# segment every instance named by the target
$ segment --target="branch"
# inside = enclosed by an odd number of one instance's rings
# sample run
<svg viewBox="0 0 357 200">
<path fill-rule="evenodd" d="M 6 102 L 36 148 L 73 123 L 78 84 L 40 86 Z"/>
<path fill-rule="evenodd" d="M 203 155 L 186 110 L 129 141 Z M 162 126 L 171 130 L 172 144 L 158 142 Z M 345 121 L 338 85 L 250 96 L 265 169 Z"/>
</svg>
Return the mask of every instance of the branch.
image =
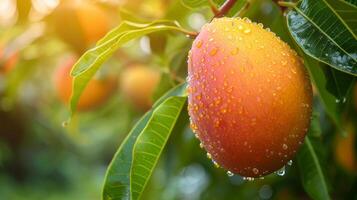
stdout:
<svg viewBox="0 0 357 200">
<path fill-rule="evenodd" d="M 210 5 L 211 11 L 215 14 L 213 15 L 217 15 L 219 12 L 219 10 L 214 3 L 213 0 L 208 0 L 208 1 Z"/>
<path fill-rule="evenodd" d="M 277 0 L 274 1 L 279 5 L 279 6 L 283 13 L 286 9 L 287 11 L 287 8 L 292 8 L 296 7 L 297 4 L 293 2 L 289 2 Z"/>
<path fill-rule="evenodd" d="M 296 5 L 296 3 L 291 2 L 279 1 L 277 2 L 279 6 L 286 7 L 295 7 Z"/>
<path fill-rule="evenodd" d="M 228 13 L 229 11 L 234 5 L 237 1 L 238 0 L 226 0 L 226 1 L 221 7 L 217 13 L 216 12 L 214 17 L 217 18 L 222 17 Z"/>
</svg>

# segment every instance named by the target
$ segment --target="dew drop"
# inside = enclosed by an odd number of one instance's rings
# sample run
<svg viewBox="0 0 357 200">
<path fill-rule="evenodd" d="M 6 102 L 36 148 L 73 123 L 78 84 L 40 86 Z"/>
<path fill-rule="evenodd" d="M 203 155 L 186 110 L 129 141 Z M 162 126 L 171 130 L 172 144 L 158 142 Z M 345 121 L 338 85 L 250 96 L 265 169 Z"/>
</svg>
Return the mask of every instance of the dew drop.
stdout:
<svg viewBox="0 0 357 200">
<path fill-rule="evenodd" d="M 292 159 L 291 161 L 290 159 L 287 163 L 287 165 L 291 166 L 293 163 Z"/>
<path fill-rule="evenodd" d="M 295 69 L 293 68 L 291 68 L 291 72 L 295 74 L 297 73 Z"/>
<path fill-rule="evenodd" d="M 219 168 L 220 167 L 218 163 L 216 161 L 212 160 L 213 164 L 214 164 L 215 168 Z"/>
<path fill-rule="evenodd" d="M 200 148 L 203 148 L 204 147 L 203 143 L 201 143 L 199 144 Z"/>
<path fill-rule="evenodd" d="M 277 171 L 276 172 L 277 175 L 280 176 L 284 176 L 285 174 L 285 166 L 283 167 Z"/>
<path fill-rule="evenodd" d="M 213 56 L 217 54 L 218 49 L 217 48 L 213 48 L 210 52 L 210 55 Z"/>
<path fill-rule="evenodd" d="M 227 175 L 230 177 L 234 176 L 234 173 L 230 172 L 232 171 L 227 171 Z"/>
<path fill-rule="evenodd" d="M 260 171 L 256 168 L 253 168 L 252 170 L 254 174 L 258 174 L 259 172 Z"/>
<path fill-rule="evenodd" d="M 63 121 L 62 123 L 62 127 L 67 127 L 69 124 L 69 122 L 67 121 Z"/>
<path fill-rule="evenodd" d="M 191 78 L 190 76 L 187 76 L 186 79 L 187 82 L 190 82 Z"/>
<path fill-rule="evenodd" d="M 199 40 L 196 45 L 197 48 L 201 48 L 202 44 L 202 40 Z"/>
<path fill-rule="evenodd" d="M 254 181 L 254 178 L 252 177 L 243 177 L 243 180 L 250 181 Z"/>
<path fill-rule="evenodd" d="M 198 128 L 196 124 L 192 123 L 190 123 L 190 128 L 194 131 L 192 132 L 196 132 L 196 131 Z"/>
<path fill-rule="evenodd" d="M 190 94 L 192 94 L 193 90 L 192 92 L 192 87 L 189 86 L 185 89 L 187 89 L 187 93 Z"/>
<path fill-rule="evenodd" d="M 238 53 L 239 49 L 237 48 L 236 48 L 231 51 L 231 55 L 236 55 Z"/>
<path fill-rule="evenodd" d="M 283 144 L 283 149 L 286 150 L 288 149 L 288 146 L 285 144 Z"/>
<path fill-rule="evenodd" d="M 207 153 L 206 155 L 208 159 L 212 159 L 212 157 L 210 153 Z"/>
<path fill-rule="evenodd" d="M 243 20 L 248 23 L 251 23 L 251 20 L 249 18 L 245 17 L 244 16 Z"/>
<path fill-rule="evenodd" d="M 247 34 L 252 33 L 250 32 L 252 31 L 248 28 L 243 31 L 246 35 Z"/>
</svg>

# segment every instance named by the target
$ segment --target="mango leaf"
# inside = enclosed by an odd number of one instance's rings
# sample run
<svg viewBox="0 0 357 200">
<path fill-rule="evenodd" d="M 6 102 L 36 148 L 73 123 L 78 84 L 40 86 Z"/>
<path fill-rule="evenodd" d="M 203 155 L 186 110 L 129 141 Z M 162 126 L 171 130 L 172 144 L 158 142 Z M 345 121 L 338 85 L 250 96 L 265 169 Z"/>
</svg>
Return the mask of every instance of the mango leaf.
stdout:
<svg viewBox="0 0 357 200">
<path fill-rule="evenodd" d="M 85 52 L 73 67 L 71 74 L 74 78 L 73 79 L 73 90 L 70 103 L 71 115 L 73 116 L 81 94 L 91 78 L 92 78 L 100 67 L 116 50 L 129 41 L 150 33 L 161 31 L 177 31 L 185 33 L 189 33 L 189 31 L 183 29 L 176 23 L 172 21 L 161 20 L 146 24 L 142 24 L 125 21 L 106 35 L 106 36 L 97 43 L 97 46 Z"/>
<path fill-rule="evenodd" d="M 324 0 L 329 4 L 327 5 L 331 5 L 335 11 L 337 16 L 340 18 L 343 23 L 345 23 L 347 28 L 352 32 L 355 39 L 356 39 L 357 27 L 357 21 L 355 20 L 357 16 L 357 6 L 353 5 L 341 0 Z"/>
<path fill-rule="evenodd" d="M 355 77 L 354 77 L 350 75 L 339 71 L 332 68 L 326 68 L 325 71 L 325 75 L 327 79 L 327 82 L 326 89 L 332 94 L 336 97 L 336 102 L 342 104 L 346 103 L 347 99 L 347 98 L 352 90 Z"/>
<path fill-rule="evenodd" d="M 356 27 L 357 10 L 354 6 L 339 0 L 303 0 L 293 5 L 293 9 L 289 11 L 287 18 L 289 30 L 297 44 L 301 47 L 306 54 L 339 70 L 357 76 L 357 44 L 356 35 L 354 31 Z"/>
<path fill-rule="evenodd" d="M 208 4 L 208 0 L 181 0 L 181 1 L 186 7 L 194 9 L 194 8 L 198 8 L 210 5 Z"/>
<path fill-rule="evenodd" d="M 186 101 L 186 97 L 170 97 L 156 109 L 154 111 L 152 116 L 150 120 L 145 128 L 139 136 L 134 146 L 133 153 L 133 157 L 131 171 L 130 175 L 131 179 L 130 185 L 131 191 L 131 199 L 135 200 L 140 198 L 151 175 L 153 170 L 156 165 L 166 143 L 182 111 Z"/>
<path fill-rule="evenodd" d="M 133 155 L 133 151 L 134 145 L 139 135 L 141 134 L 151 118 L 154 114 L 153 110 L 160 107 L 163 102 L 170 97 L 179 96 L 185 96 L 186 88 L 186 84 L 181 84 L 171 90 L 162 97 L 154 104 L 153 109 L 144 115 L 137 123 L 122 143 L 118 150 L 114 156 L 107 170 L 103 189 L 103 193 L 102 197 L 104 200 L 129 199 L 130 197 L 130 171 L 132 163 Z"/>
<path fill-rule="evenodd" d="M 354 78 L 348 74 L 342 73 L 338 73 L 337 70 L 331 68 L 327 65 L 311 57 L 305 53 L 301 47 L 296 43 L 291 43 L 295 49 L 303 59 L 305 67 L 306 67 L 313 82 L 316 87 L 317 92 L 319 96 L 327 114 L 332 119 L 334 123 L 337 127 L 342 135 L 346 135 L 347 134 L 342 125 L 342 112 L 346 105 L 345 98 L 351 90 L 354 82 Z M 289 20 L 286 16 L 286 27 L 290 28 L 289 27 Z M 293 37 L 292 32 L 290 32 L 292 38 Z M 338 80 L 335 78 L 338 77 Z M 334 75 L 339 74 L 336 76 Z"/>
<path fill-rule="evenodd" d="M 335 84 L 335 82 L 330 83 L 328 78 L 325 72 L 329 70 L 323 63 L 321 63 L 305 54 L 306 53 L 300 52 L 304 60 L 304 63 L 308 70 L 311 78 L 315 85 L 319 96 L 324 106 L 326 112 L 333 121 L 337 127 L 340 131 L 339 132 L 344 135 L 346 134 L 342 127 L 341 114 L 343 109 L 345 105 L 343 98 L 337 97 L 330 92 L 327 88 L 328 84 L 333 84 L 329 86 L 330 87 L 335 87 L 337 91 L 339 86 Z M 350 84 L 350 88 L 353 84 L 353 80 L 344 80 Z"/>
<path fill-rule="evenodd" d="M 321 127 L 319 119 L 320 119 L 320 114 L 318 112 L 314 111 L 312 114 L 312 118 L 310 126 L 310 131 L 309 129 L 310 135 L 310 136 L 315 137 L 320 137 L 322 134 Z"/>
<path fill-rule="evenodd" d="M 152 98 L 155 102 L 158 99 L 165 93 L 172 88 L 175 84 L 174 80 L 172 80 L 172 79 L 168 73 L 162 73 L 161 76 L 160 81 L 156 88 L 153 94 Z"/>
<path fill-rule="evenodd" d="M 209 0 L 181 0 L 182 3 L 187 7 L 193 9 L 197 9 L 210 6 Z M 226 15 L 227 17 L 231 17 L 236 16 L 243 7 L 247 4 L 247 0 L 238 0 L 240 1 L 236 1 L 236 2 Z M 212 3 L 215 4 L 216 7 L 219 7 L 223 5 L 226 1 L 227 0 L 212 0 Z"/>
<path fill-rule="evenodd" d="M 357 6 L 357 0 L 343 0 L 346 2 L 353 5 Z"/>
<path fill-rule="evenodd" d="M 321 163 L 321 152 L 318 151 L 323 149 L 321 144 L 310 136 L 307 136 L 304 143 L 298 153 L 297 158 L 300 175 L 303 186 L 305 190 L 309 195 L 312 199 L 319 200 L 327 200 L 331 199 L 329 195 L 329 185 L 326 178 L 324 173 L 323 166 L 327 166 Z"/>
</svg>

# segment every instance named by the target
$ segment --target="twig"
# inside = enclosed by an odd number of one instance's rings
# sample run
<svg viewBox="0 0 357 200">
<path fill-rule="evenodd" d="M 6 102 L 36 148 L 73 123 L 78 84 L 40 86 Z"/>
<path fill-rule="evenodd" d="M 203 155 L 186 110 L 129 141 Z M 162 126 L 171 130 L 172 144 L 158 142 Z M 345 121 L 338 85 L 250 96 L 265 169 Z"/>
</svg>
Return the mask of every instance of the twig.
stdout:
<svg viewBox="0 0 357 200">
<path fill-rule="evenodd" d="M 279 6 L 284 7 L 295 7 L 296 5 L 296 3 L 292 2 L 279 1 L 277 2 Z"/>
<path fill-rule="evenodd" d="M 219 12 L 219 10 L 216 6 L 212 0 L 208 0 L 208 1 L 210 5 L 211 11 L 215 14 L 213 15 L 217 15 Z"/>
<path fill-rule="evenodd" d="M 183 32 L 187 35 L 186 36 L 192 39 L 194 39 L 198 36 L 198 32 L 186 31 L 188 32 Z"/>
<path fill-rule="evenodd" d="M 278 4 L 282 12 L 285 12 L 288 8 L 292 8 L 296 7 L 296 3 L 292 2 L 289 2 L 276 0 L 275 2 Z"/>
<path fill-rule="evenodd" d="M 237 1 L 238 0 L 226 0 L 226 2 L 222 5 L 217 13 L 216 12 L 214 17 L 217 18 L 222 17 L 228 13 L 229 11 L 234 5 Z"/>
</svg>

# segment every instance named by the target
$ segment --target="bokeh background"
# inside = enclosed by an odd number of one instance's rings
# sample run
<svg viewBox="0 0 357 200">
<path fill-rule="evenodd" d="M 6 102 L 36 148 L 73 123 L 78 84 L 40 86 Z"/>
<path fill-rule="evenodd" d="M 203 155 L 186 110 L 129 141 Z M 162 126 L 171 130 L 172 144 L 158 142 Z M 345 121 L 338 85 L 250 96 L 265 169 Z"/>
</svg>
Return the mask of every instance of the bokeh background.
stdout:
<svg viewBox="0 0 357 200">
<path fill-rule="evenodd" d="M 0 0 L 0 199 L 19 200 L 46 199 L 50 200 L 71 199 L 83 200 L 100 199 L 106 169 L 117 148 L 135 123 L 150 107 L 153 102 L 169 89 L 186 79 L 186 57 L 192 40 L 176 34 L 166 33 L 155 33 L 130 42 L 118 51 L 102 68 L 95 76 L 81 98 L 78 113 L 69 124 L 65 123 L 69 116 L 68 100 L 71 93 L 71 79 L 69 72 L 72 66 L 85 51 L 93 47 L 98 40 L 122 21 L 149 22 L 155 19 L 175 19 L 184 27 L 198 31 L 202 25 L 213 17 L 209 8 L 202 10 L 192 10 L 182 5 L 178 0 Z M 150 199 L 309 199 L 302 187 L 298 170 L 294 162 L 279 176 L 274 174 L 251 182 L 243 180 L 239 175 L 227 176 L 225 171 L 216 168 L 206 156 L 204 150 L 200 149 L 198 141 L 187 125 L 182 129 L 172 134 L 143 198 Z M 315 131 L 323 132 L 324 155 L 328 163 L 328 173 L 332 180 L 336 199 L 356 199 L 357 183 L 356 178 L 357 166 L 355 130 L 357 125 L 357 116 L 354 104 L 357 100 L 357 91 L 355 97 L 346 97 L 348 106 L 344 116 L 344 124 L 349 134 L 347 138 L 342 138 L 331 121 L 327 116 L 319 99 L 315 98 L 314 102 L 319 123 L 314 125 Z M 284 40 L 288 41 L 289 36 L 285 30 L 283 15 L 279 7 L 270 0 L 254 0 L 245 15 L 255 21 L 260 22 L 274 31 Z"/>
</svg>

